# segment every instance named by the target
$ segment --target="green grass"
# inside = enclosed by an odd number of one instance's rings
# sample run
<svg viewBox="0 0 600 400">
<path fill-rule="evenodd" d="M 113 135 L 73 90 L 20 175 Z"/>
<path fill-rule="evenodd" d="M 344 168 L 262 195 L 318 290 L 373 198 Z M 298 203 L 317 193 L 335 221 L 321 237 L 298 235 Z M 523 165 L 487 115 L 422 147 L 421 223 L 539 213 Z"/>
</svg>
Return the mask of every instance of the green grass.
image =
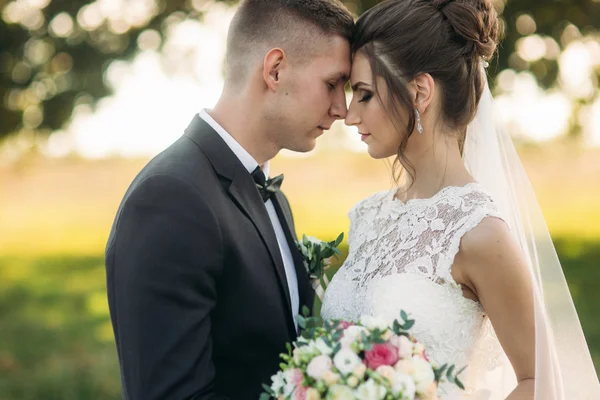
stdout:
<svg viewBox="0 0 600 400">
<path fill-rule="evenodd" d="M 32 258 L 0 257 L 0 371 L 0 398 L 4 400 L 57 399 L 65 400 L 94 399 L 120 399 L 120 388 L 118 366 L 106 302 L 103 261 L 101 257 L 56 257 Z"/>
<path fill-rule="evenodd" d="M 108 312 L 102 251 L 117 207 L 127 187 L 146 160 L 32 160 L 31 164 L 22 169 L 0 169 L 0 334 L 0 400 L 43 400 L 120 399 L 120 382 L 117 358 Z M 596 289 L 600 279 L 600 209 L 596 206 L 600 200 L 598 151 L 578 155 L 557 147 L 554 152 L 528 153 L 524 160 L 556 244 L 595 364 L 600 369 L 600 292 Z M 348 229 L 347 211 L 359 200 L 377 191 L 391 188 L 389 172 L 383 163 L 371 160 L 365 155 L 332 152 L 309 159 L 279 158 L 273 164 L 273 174 L 285 173 L 285 189 L 294 210 L 297 231 L 329 240 Z"/>
<path fill-rule="evenodd" d="M 84 257 L 64 255 L 45 257 L 0 257 L 0 370 L 0 400 L 58 399 L 63 400 L 98 399 L 120 399 L 120 382 L 117 358 L 107 308 L 103 260 L 101 256 Z M 600 255 L 600 243 L 596 241 L 577 241 L 570 239 L 558 239 L 556 244 L 595 364 L 600 369 L 600 323 L 596 316 L 600 314 L 600 292 L 596 289 L 600 279 L 600 270 L 597 266 Z M 329 272 L 333 273 L 341 263 L 341 258 Z M 344 257 L 348 249 L 343 248 Z M 317 302 L 316 311 L 321 306 Z"/>
</svg>

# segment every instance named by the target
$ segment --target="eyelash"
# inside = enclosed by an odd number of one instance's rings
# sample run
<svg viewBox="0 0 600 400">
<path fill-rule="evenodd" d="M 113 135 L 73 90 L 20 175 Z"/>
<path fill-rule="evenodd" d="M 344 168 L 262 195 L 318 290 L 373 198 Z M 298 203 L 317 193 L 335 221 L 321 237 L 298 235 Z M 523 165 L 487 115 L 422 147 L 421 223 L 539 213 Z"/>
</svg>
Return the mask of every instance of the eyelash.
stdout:
<svg viewBox="0 0 600 400">
<path fill-rule="evenodd" d="M 335 89 L 336 85 L 332 83 L 328 82 L 330 83 L 327 83 L 327 85 L 330 91 L 333 91 Z"/>
<path fill-rule="evenodd" d="M 366 93 L 359 101 L 358 99 L 358 103 L 364 102 L 368 102 L 373 96 L 373 94 L 371 93 Z"/>
</svg>

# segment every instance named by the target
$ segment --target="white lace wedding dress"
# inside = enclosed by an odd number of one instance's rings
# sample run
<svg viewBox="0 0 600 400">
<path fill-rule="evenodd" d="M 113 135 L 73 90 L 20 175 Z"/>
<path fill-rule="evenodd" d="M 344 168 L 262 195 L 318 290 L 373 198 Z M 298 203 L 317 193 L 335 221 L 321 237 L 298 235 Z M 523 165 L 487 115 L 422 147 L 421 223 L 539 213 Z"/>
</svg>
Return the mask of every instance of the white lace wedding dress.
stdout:
<svg viewBox="0 0 600 400">
<path fill-rule="evenodd" d="M 491 326 L 480 304 L 463 296 L 461 287 L 455 282 L 451 274 L 451 267 L 462 237 L 487 217 L 500 217 L 497 208 L 487 193 L 475 182 L 461 187 L 451 186 L 443 189 L 431 198 L 409 200 L 406 204 L 394 198 L 395 190 L 378 193 L 360 202 L 350 211 L 349 254 L 345 262 L 332 280 L 325 293 L 321 313 L 323 319 L 342 319 L 354 321 L 365 315 L 382 317 L 389 322 L 400 318 L 400 311 L 404 309 L 416 322 L 410 332 L 424 344 L 429 358 L 439 365 L 446 363 L 454 364 L 459 368 L 468 364 L 466 374 L 472 374 L 474 368 L 493 368 L 500 351 Z M 442 398 L 488 398 L 485 393 L 474 394 L 466 379 L 467 391 L 459 392 L 449 385 L 443 385 L 439 392 Z"/>
</svg>

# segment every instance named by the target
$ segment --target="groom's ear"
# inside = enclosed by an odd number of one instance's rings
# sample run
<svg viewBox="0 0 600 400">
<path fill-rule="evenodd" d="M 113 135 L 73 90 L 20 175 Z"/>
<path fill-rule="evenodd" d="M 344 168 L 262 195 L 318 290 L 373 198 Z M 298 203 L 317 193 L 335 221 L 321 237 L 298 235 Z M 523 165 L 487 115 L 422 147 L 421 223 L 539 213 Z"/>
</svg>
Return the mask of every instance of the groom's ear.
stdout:
<svg viewBox="0 0 600 400">
<path fill-rule="evenodd" d="M 285 64 L 287 60 L 285 53 L 282 49 L 278 48 L 274 48 L 269 51 L 266 55 L 264 59 L 263 70 L 263 78 L 268 88 L 272 91 L 276 91 L 280 83 L 280 76 L 281 70 Z"/>
<path fill-rule="evenodd" d="M 414 80 L 413 90 L 414 92 L 414 104 L 416 108 L 418 108 L 421 113 L 425 113 L 425 112 L 433 100 L 435 92 L 435 82 L 431 75 L 427 73 L 424 73 L 417 76 Z"/>
</svg>

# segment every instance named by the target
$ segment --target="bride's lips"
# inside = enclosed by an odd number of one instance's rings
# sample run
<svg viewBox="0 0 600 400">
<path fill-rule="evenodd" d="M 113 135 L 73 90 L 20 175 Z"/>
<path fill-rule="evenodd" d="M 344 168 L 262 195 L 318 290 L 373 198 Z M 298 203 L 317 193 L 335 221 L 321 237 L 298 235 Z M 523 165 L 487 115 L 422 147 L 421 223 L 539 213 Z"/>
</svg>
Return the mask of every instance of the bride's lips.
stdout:
<svg viewBox="0 0 600 400">
<path fill-rule="evenodd" d="M 364 141 L 369 137 L 372 136 L 368 133 L 363 133 L 359 132 L 361 136 L 361 140 Z"/>
</svg>

